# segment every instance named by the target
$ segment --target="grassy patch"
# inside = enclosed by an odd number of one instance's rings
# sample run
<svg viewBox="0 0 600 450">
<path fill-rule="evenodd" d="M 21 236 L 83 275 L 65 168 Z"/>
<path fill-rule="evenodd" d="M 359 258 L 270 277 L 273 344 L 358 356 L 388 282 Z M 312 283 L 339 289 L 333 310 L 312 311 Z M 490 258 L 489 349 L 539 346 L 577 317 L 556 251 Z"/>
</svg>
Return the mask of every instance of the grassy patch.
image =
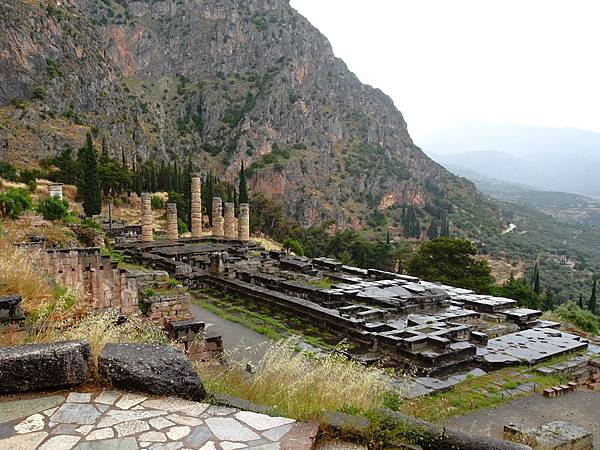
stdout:
<svg viewBox="0 0 600 450">
<path fill-rule="evenodd" d="M 309 353 L 295 351 L 298 344 L 297 338 L 291 338 L 271 344 L 253 375 L 246 372 L 244 362 L 237 363 L 228 368 L 198 367 L 199 372 L 208 390 L 245 398 L 255 403 L 271 406 L 286 416 L 301 420 L 317 420 L 323 411 L 349 411 L 360 412 L 382 407 L 385 399 L 392 388 L 390 380 L 383 369 L 374 367 L 366 367 L 349 359 L 338 351 L 331 351 L 321 358 Z"/>
<path fill-rule="evenodd" d="M 412 416 L 429 421 L 444 421 L 451 417 L 468 414 L 481 409 L 495 407 L 505 402 L 521 396 L 530 395 L 526 392 L 511 396 L 506 395 L 505 391 L 516 388 L 524 383 L 535 383 L 537 392 L 545 388 L 564 383 L 566 378 L 556 375 L 549 376 L 540 374 L 531 368 L 521 366 L 501 370 L 476 378 L 469 378 L 453 387 L 450 391 L 418 398 L 401 404 L 398 410 Z M 543 364 L 554 364 L 554 360 Z"/>
<path fill-rule="evenodd" d="M 259 306 L 208 288 L 195 292 L 194 302 L 225 319 L 237 323 L 275 340 L 279 340 L 293 335 L 300 336 L 304 342 L 320 348 L 331 349 L 341 340 L 332 334 L 306 324 L 296 317 L 288 317 L 272 310 L 265 306 Z"/>
</svg>

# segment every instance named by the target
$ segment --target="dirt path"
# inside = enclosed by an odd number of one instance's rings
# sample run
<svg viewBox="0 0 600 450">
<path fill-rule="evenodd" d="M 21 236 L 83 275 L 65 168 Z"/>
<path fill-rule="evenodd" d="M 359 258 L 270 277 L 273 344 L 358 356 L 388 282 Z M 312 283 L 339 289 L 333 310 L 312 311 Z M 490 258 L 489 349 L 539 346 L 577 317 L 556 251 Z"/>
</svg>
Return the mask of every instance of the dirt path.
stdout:
<svg viewBox="0 0 600 450">
<path fill-rule="evenodd" d="M 255 364 L 262 358 L 271 339 L 240 324 L 221 318 L 216 314 L 207 310 L 196 304 L 192 303 L 191 309 L 194 318 L 205 322 L 208 330 L 221 334 L 225 351 L 228 352 L 229 358 L 233 360 L 243 362 L 247 360 Z"/>
</svg>

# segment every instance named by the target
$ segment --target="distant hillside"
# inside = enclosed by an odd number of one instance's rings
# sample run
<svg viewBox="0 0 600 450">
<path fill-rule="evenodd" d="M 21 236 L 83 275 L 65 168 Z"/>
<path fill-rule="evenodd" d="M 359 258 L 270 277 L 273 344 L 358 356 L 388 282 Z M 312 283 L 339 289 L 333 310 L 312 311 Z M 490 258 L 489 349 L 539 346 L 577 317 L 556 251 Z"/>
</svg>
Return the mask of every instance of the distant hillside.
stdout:
<svg viewBox="0 0 600 450">
<path fill-rule="evenodd" d="M 488 177 L 464 167 L 447 164 L 447 169 L 474 182 L 480 191 L 498 200 L 515 203 L 534 208 L 539 211 L 569 223 L 600 226 L 600 200 L 595 199 L 580 195 L 563 192 L 549 191 L 544 191 L 525 185 L 505 181 Z"/>
<path fill-rule="evenodd" d="M 511 182 L 533 186 L 537 189 L 568 192 L 600 198 L 600 134 L 571 128 L 554 128 L 507 124 L 465 123 L 435 133 L 421 140 L 419 144 L 436 161 L 446 166 L 460 166 L 486 176 Z"/>
</svg>

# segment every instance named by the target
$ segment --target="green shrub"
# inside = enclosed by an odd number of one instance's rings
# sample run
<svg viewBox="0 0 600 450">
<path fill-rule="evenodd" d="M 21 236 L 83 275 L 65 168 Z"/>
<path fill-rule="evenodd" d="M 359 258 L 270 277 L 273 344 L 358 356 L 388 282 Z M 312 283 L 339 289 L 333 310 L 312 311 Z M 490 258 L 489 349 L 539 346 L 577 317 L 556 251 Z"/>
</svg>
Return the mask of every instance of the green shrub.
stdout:
<svg viewBox="0 0 600 450">
<path fill-rule="evenodd" d="M 186 223 L 180 218 L 178 218 L 177 222 L 178 228 L 178 232 L 180 235 L 188 232 L 188 227 Z"/>
<path fill-rule="evenodd" d="M 65 218 L 69 215 L 69 202 L 65 199 L 61 199 L 55 196 L 51 196 L 44 199 L 39 202 L 36 209 L 45 218 L 43 219 L 52 221 L 56 220 L 61 220 Z"/>
<path fill-rule="evenodd" d="M 14 219 L 18 218 L 20 214 L 24 211 L 32 208 L 32 201 L 30 195 L 26 190 L 19 188 L 12 188 L 6 192 L 0 193 L 0 216 L 7 217 Z"/>
<path fill-rule="evenodd" d="M 48 74 L 50 78 L 60 77 L 64 77 L 64 73 L 56 61 L 52 59 L 46 59 L 47 65 L 46 69 Z"/>
<path fill-rule="evenodd" d="M 304 256 L 304 249 L 301 243 L 297 240 L 290 237 L 288 237 L 284 240 L 283 244 L 283 248 L 290 251 L 299 256 Z"/>
<path fill-rule="evenodd" d="M 544 314 L 543 318 L 549 320 L 554 320 L 562 323 L 568 326 L 571 325 L 575 326 L 586 332 L 596 334 L 600 334 L 600 319 L 590 311 L 581 308 L 573 302 L 568 302 L 565 304 L 561 305 L 551 312 Z"/>
<path fill-rule="evenodd" d="M 90 218 L 86 218 L 81 221 L 81 226 L 87 228 L 99 230 L 101 227 L 100 223 Z"/>
<path fill-rule="evenodd" d="M 11 164 L 3 162 L 0 162 L 0 177 L 5 179 L 6 180 L 15 182 L 18 181 L 18 178 L 16 169 Z"/>
<path fill-rule="evenodd" d="M 162 198 L 161 197 L 157 195 L 153 195 L 151 198 L 151 208 L 155 210 L 161 209 L 164 207 L 164 203 Z"/>
<path fill-rule="evenodd" d="M 33 90 L 33 97 L 41 100 L 46 98 L 47 96 L 47 91 L 44 87 L 40 86 L 36 86 Z"/>
</svg>

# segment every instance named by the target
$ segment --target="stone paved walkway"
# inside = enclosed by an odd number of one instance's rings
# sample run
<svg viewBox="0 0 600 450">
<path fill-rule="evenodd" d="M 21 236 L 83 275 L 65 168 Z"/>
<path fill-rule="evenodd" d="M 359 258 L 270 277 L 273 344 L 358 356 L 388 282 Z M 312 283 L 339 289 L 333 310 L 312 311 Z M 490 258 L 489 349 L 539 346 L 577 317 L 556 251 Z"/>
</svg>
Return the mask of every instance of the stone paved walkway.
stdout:
<svg viewBox="0 0 600 450">
<path fill-rule="evenodd" d="M 24 450 L 29 449 L 52 450 L 121 450 L 138 449 L 167 450 L 186 449 L 219 450 L 253 449 L 266 450 L 311 449 L 316 433 L 316 425 L 298 423 L 291 419 L 266 415 L 172 398 L 149 398 L 141 395 L 111 391 L 104 391 L 99 394 L 72 392 L 65 396 L 57 395 L 4 402 L 0 402 L 0 450 Z"/>
</svg>

